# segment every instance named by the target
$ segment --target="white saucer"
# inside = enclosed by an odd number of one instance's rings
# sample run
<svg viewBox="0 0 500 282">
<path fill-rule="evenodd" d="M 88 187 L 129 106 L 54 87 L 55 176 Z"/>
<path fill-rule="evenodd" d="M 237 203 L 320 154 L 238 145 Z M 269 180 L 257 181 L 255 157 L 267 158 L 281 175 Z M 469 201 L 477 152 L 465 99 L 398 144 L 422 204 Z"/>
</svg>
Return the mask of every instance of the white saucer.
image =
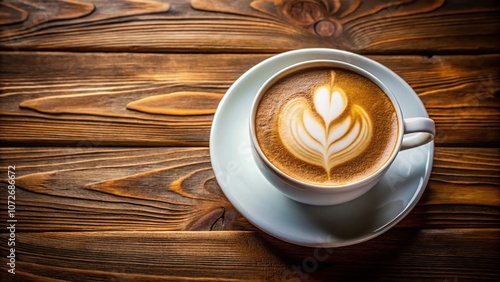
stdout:
<svg viewBox="0 0 500 282">
<path fill-rule="evenodd" d="M 294 244 L 313 247 L 336 247 L 356 244 L 378 236 L 393 226 L 411 211 L 423 193 L 429 180 L 432 164 L 434 143 L 430 143 L 411 150 L 400 152 L 398 156 L 383 179 L 371 190 L 359 198 L 343 204 L 324 207 L 301 204 L 286 197 L 269 183 L 260 172 L 255 163 L 250 149 L 249 122 L 251 103 L 259 88 L 269 77 L 283 68 L 304 60 L 333 59 L 351 63 L 367 70 L 385 82 L 400 102 L 404 117 L 428 117 L 425 107 L 410 86 L 396 74 L 381 64 L 361 56 L 334 49 L 302 49 L 277 55 L 258 64 L 241 76 L 229 89 L 220 103 L 214 117 L 210 140 L 210 151 L 212 166 L 219 184 L 226 196 L 236 209 L 254 225 L 272 236 Z"/>
</svg>

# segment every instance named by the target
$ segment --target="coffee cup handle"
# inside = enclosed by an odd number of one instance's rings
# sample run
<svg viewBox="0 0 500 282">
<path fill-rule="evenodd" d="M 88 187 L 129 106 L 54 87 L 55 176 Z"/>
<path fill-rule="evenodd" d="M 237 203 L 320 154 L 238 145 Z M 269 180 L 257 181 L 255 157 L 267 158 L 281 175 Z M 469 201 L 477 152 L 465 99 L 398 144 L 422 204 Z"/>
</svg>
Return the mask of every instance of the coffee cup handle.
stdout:
<svg viewBox="0 0 500 282">
<path fill-rule="evenodd" d="M 433 120 L 428 118 L 420 117 L 413 117 L 404 119 L 404 137 L 401 146 L 400 150 L 404 150 L 409 149 L 420 146 L 429 142 L 433 140 L 435 135 L 435 124 Z M 410 135 L 405 135 L 407 134 L 412 134 Z"/>
</svg>

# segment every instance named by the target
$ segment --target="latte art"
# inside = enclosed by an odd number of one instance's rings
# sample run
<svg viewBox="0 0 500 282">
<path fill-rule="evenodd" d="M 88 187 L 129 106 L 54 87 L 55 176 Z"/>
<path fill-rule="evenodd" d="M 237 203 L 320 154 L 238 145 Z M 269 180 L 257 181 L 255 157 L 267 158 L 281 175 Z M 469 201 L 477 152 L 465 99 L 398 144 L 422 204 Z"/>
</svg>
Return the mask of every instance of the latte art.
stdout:
<svg viewBox="0 0 500 282">
<path fill-rule="evenodd" d="M 303 161 L 324 168 L 329 180 L 331 176 L 330 170 L 334 167 L 358 156 L 367 148 L 372 136 L 372 123 L 369 116 L 363 108 L 355 104 L 350 107 L 346 95 L 342 89 L 334 85 L 335 72 L 331 71 L 331 84 L 318 87 L 313 94 L 313 108 L 304 97 L 298 97 L 285 104 L 278 119 L 279 136 L 285 148 L 295 157 Z"/>
<path fill-rule="evenodd" d="M 254 122 L 256 139 L 263 154 L 269 162 L 286 175 L 307 183 L 323 185 L 339 185 L 355 182 L 371 175 L 386 163 L 396 148 L 399 129 L 396 111 L 390 99 L 380 87 L 366 77 L 349 70 L 333 67 L 312 67 L 284 75 L 272 83 L 263 93 L 255 112 Z"/>
</svg>

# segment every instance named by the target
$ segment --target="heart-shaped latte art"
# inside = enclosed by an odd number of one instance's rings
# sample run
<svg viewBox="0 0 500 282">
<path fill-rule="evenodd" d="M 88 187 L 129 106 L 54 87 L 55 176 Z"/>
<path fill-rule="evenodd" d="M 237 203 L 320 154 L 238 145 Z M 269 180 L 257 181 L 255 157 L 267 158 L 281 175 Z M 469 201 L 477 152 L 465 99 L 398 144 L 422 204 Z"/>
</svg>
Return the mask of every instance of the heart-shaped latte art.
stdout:
<svg viewBox="0 0 500 282">
<path fill-rule="evenodd" d="M 330 84 L 324 85 L 316 89 L 313 94 L 312 104 L 304 97 L 298 97 L 287 102 L 283 107 L 278 119 L 279 136 L 285 148 L 295 157 L 307 163 L 321 167 L 325 170 L 327 177 L 331 180 L 331 170 L 336 166 L 353 159 L 362 153 L 367 148 L 373 134 L 371 119 L 363 108 L 355 104 L 349 104 L 347 97 L 343 90 L 334 84 L 335 74 L 332 70 Z"/>
</svg>

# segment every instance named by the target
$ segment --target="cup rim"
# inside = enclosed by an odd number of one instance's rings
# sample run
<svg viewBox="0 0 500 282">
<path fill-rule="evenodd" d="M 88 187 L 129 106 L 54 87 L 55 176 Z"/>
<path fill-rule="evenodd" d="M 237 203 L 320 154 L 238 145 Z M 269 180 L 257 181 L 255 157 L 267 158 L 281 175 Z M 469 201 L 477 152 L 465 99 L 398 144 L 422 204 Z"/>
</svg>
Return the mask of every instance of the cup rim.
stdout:
<svg viewBox="0 0 500 282">
<path fill-rule="evenodd" d="M 252 145 L 262 162 L 269 168 L 279 177 L 288 183 L 300 188 L 320 192 L 327 192 L 332 190 L 339 191 L 343 191 L 362 186 L 366 183 L 369 183 L 383 174 L 393 162 L 400 150 L 404 134 L 404 125 L 402 111 L 398 101 L 390 89 L 380 80 L 376 76 L 364 69 L 355 65 L 343 61 L 324 59 L 317 60 L 308 60 L 293 64 L 275 73 L 265 81 L 259 89 L 251 105 L 250 120 L 250 136 Z M 315 183 L 306 182 L 292 177 L 279 169 L 265 156 L 261 149 L 256 136 L 255 125 L 255 119 L 258 106 L 265 92 L 276 82 L 282 78 L 292 73 L 302 70 L 317 67 L 338 67 L 353 71 L 367 78 L 380 87 L 389 98 L 396 112 L 398 125 L 398 134 L 394 149 L 387 161 L 374 172 L 368 176 L 354 182 L 338 185 Z"/>
</svg>

